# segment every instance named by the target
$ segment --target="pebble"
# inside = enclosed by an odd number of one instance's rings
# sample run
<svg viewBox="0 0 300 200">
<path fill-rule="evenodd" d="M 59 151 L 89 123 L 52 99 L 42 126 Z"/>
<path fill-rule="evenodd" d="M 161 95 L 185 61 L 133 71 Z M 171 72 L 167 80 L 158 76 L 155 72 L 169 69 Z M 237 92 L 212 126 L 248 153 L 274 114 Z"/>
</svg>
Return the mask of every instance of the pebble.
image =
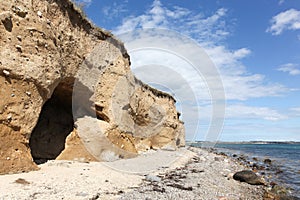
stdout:
<svg viewBox="0 0 300 200">
<path fill-rule="evenodd" d="M 161 180 L 162 179 L 155 175 L 149 174 L 144 178 L 148 181 L 153 182 L 160 182 Z"/>
<path fill-rule="evenodd" d="M 41 18 L 42 16 L 42 12 L 41 11 L 37 11 L 37 15 Z"/>
<path fill-rule="evenodd" d="M 272 160 L 271 162 L 271 159 L 268 159 L 268 158 L 264 160 L 264 163 L 267 164 L 271 164 Z"/>
<path fill-rule="evenodd" d="M 6 76 L 9 76 L 10 74 L 10 72 L 6 70 L 3 70 L 3 74 Z"/>
<path fill-rule="evenodd" d="M 19 17 L 25 18 L 28 13 L 26 10 L 20 7 L 13 7 L 12 11 L 13 10 Z"/>
<path fill-rule="evenodd" d="M 224 161 L 224 158 L 222 157 L 215 157 L 214 160 L 217 161 Z"/>
<path fill-rule="evenodd" d="M 89 194 L 84 192 L 80 192 L 75 195 L 78 196 L 85 197 L 89 195 Z"/>
</svg>

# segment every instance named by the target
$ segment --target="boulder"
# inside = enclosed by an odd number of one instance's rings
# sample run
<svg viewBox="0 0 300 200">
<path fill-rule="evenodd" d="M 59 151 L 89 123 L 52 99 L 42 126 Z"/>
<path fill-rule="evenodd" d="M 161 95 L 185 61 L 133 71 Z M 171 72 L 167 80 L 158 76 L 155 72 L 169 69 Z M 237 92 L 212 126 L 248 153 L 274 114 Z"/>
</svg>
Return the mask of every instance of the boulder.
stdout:
<svg viewBox="0 0 300 200">
<path fill-rule="evenodd" d="M 69 0 L 42 0 L 38 1 L 24 0 L 7 0 L 0 3 L 0 87 L 0 174 L 24 172 L 39 169 L 34 160 L 63 159 L 72 159 L 86 161 L 112 160 L 135 156 L 141 151 L 158 148 L 174 149 L 185 145 L 183 123 L 178 118 L 174 98 L 168 94 L 159 91 L 146 85 L 134 77 L 130 69 L 130 58 L 122 42 L 117 39 L 110 33 L 92 25 L 84 16 L 81 11 Z M 93 131 L 87 122 L 92 122 L 97 128 L 98 132 Z M 89 137 L 95 138 L 93 143 Z"/>
<path fill-rule="evenodd" d="M 233 179 L 236 180 L 243 182 L 245 182 L 252 185 L 264 185 L 265 183 L 265 182 L 262 177 L 260 177 L 253 172 L 254 171 L 248 170 L 245 170 L 237 172 L 233 175 Z"/>
</svg>

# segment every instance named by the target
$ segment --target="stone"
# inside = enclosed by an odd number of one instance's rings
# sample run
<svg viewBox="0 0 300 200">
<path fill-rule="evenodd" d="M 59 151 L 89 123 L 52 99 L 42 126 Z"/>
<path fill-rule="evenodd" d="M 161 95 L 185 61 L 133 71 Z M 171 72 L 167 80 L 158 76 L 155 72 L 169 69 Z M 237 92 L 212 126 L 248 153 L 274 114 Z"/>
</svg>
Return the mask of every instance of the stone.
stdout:
<svg viewBox="0 0 300 200">
<path fill-rule="evenodd" d="M 265 199 L 288 200 L 300 200 L 300 198 L 295 196 L 291 196 L 291 191 L 290 191 L 286 188 L 276 184 L 274 185 L 273 185 L 271 190 L 266 190 L 264 196 Z"/>
<path fill-rule="evenodd" d="M 3 70 L 3 74 L 6 76 L 9 76 L 10 74 L 11 73 L 7 70 Z"/>
<path fill-rule="evenodd" d="M 28 185 L 31 183 L 26 180 L 22 178 L 17 178 L 19 179 L 15 180 L 15 184 L 16 183 L 24 185 Z"/>
<path fill-rule="evenodd" d="M 222 157 L 214 157 L 215 162 L 216 161 L 220 161 L 218 162 L 223 161 L 224 161 L 224 158 Z"/>
<path fill-rule="evenodd" d="M 15 6 L 12 7 L 13 12 L 17 14 L 19 17 L 24 18 L 25 18 L 28 13 L 23 7 Z"/>
<path fill-rule="evenodd" d="M 253 172 L 254 171 L 248 170 L 245 170 L 237 172 L 233 175 L 233 179 L 236 180 L 240 181 L 241 182 L 245 182 L 252 185 L 264 185 L 265 183 L 265 181 L 261 178 L 263 177 L 260 177 Z"/>
<path fill-rule="evenodd" d="M 145 180 L 152 182 L 160 182 L 161 180 L 161 178 L 157 176 L 152 174 L 148 174 L 145 178 Z"/>
<path fill-rule="evenodd" d="M 162 187 L 154 186 L 153 189 L 153 191 L 160 192 L 160 193 L 164 193 L 166 191 L 164 187 Z"/>
<path fill-rule="evenodd" d="M 269 165 L 272 163 L 271 159 L 267 159 L 269 158 L 265 159 L 264 158 L 264 163 L 266 164 L 270 164 Z"/>
<path fill-rule="evenodd" d="M 193 187 L 189 186 L 185 186 L 177 183 L 173 183 L 171 184 L 167 184 L 167 186 L 169 186 L 183 190 L 192 191 L 193 189 Z"/>
<path fill-rule="evenodd" d="M 6 31 L 11 32 L 13 27 L 12 18 L 11 13 L 7 11 L 5 12 L 0 13 L 0 19 L 6 30 Z"/>
</svg>

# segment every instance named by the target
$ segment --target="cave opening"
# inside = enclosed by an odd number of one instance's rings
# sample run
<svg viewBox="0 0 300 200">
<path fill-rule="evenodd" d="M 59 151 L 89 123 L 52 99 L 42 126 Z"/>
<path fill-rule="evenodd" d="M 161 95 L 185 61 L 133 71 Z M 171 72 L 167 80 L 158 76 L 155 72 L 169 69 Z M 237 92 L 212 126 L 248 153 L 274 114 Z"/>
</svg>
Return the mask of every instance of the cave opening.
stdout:
<svg viewBox="0 0 300 200">
<path fill-rule="evenodd" d="M 40 165 L 48 160 L 56 159 L 65 148 L 65 142 L 68 135 L 73 131 L 74 125 L 74 121 L 72 111 L 72 93 L 74 78 L 67 78 L 58 85 L 54 91 L 50 99 L 47 100 L 43 106 L 37 123 L 31 134 L 29 145 L 31 150 L 31 154 L 35 163 Z"/>
</svg>

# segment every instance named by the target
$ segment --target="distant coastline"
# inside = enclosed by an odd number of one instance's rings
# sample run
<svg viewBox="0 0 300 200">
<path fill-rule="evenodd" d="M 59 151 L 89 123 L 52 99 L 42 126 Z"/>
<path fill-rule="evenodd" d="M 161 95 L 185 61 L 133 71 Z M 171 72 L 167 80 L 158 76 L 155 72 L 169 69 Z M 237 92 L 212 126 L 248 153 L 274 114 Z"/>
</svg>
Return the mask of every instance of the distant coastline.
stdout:
<svg viewBox="0 0 300 200">
<path fill-rule="evenodd" d="M 224 144 L 300 144 L 300 141 L 235 141 L 237 142 L 231 141 L 233 142 L 225 141 L 212 142 L 204 141 L 186 141 L 186 144 L 189 145 L 196 143 L 199 144 L 209 143 Z"/>
</svg>

